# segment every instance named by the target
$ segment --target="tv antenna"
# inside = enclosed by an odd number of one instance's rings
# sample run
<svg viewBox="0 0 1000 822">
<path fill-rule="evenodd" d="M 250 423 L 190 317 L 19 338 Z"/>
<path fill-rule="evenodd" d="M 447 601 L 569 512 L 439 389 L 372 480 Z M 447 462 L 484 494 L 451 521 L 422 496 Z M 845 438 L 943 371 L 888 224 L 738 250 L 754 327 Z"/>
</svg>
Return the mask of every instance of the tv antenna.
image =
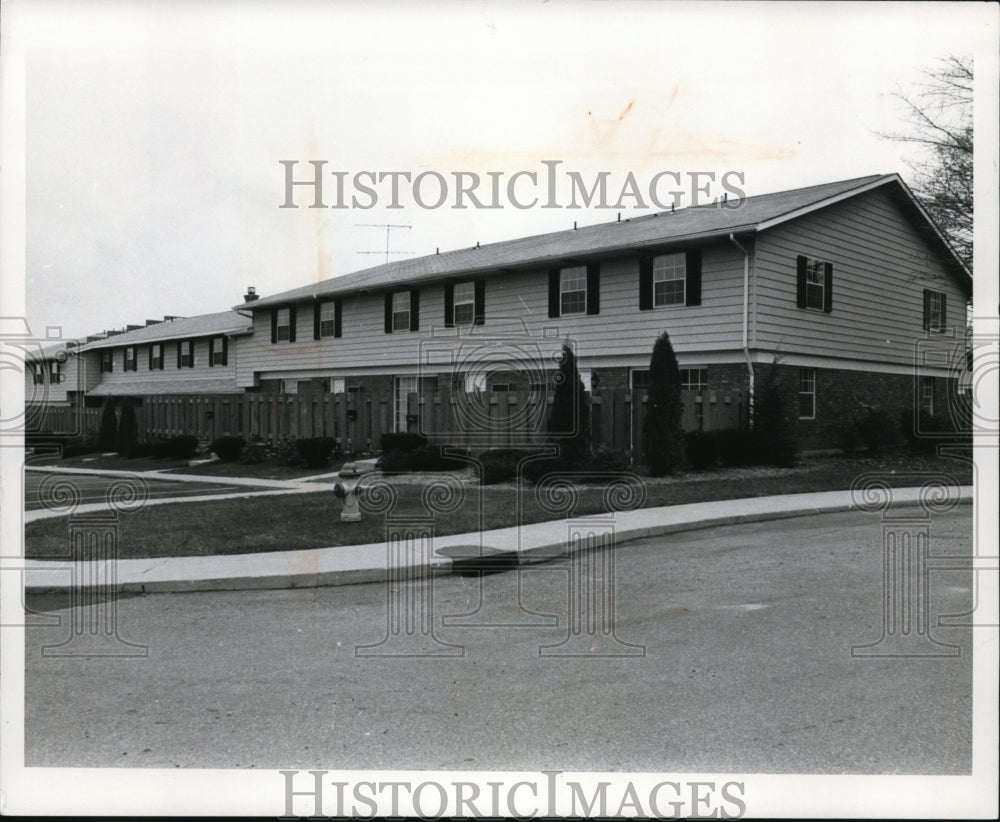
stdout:
<svg viewBox="0 0 1000 822">
<path fill-rule="evenodd" d="M 412 254 L 412 252 L 390 250 L 390 238 L 392 230 L 397 229 L 411 229 L 412 225 L 396 224 L 356 224 L 356 227 L 372 227 L 385 229 L 386 236 L 385 249 L 377 251 L 359 251 L 358 254 L 380 254 L 385 256 L 385 263 L 389 262 L 390 255 L 405 255 Z"/>
</svg>

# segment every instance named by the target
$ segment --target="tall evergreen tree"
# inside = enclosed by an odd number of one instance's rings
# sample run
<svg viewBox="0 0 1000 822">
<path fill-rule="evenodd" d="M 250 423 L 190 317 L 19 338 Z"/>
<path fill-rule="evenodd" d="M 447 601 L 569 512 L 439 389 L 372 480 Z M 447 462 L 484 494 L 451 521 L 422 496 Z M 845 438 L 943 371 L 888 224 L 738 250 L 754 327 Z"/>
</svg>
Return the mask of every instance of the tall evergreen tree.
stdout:
<svg viewBox="0 0 1000 822">
<path fill-rule="evenodd" d="M 124 400 L 122 406 L 121 417 L 118 430 L 118 451 L 120 455 L 130 459 L 135 455 L 138 438 L 138 425 L 134 409 L 130 400 Z"/>
<path fill-rule="evenodd" d="M 118 427 L 116 407 L 116 403 L 114 399 L 109 397 L 105 401 L 103 408 L 98 437 L 98 444 L 100 449 L 104 451 L 110 451 L 117 448 L 118 434 Z"/>
<path fill-rule="evenodd" d="M 656 340 L 651 354 L 646 416 L 647 455 L 651 476 L 663 476 L 671 473 L 683 464 L 683 431 L 681 425 L 682 406 L 679 367 L 668 333 L 664 331 Z"/>
<path fill-rule="evenodd" d="M 585 389 L 579 376 L 575 356 L 569 345 L 563 347 L 553 400 L 547 427 L 551 441 L 560 446 L 560 458 L 574 464 L 582 464 L 590 455 L 592 450 L 590 418 Z"/>
</svg>

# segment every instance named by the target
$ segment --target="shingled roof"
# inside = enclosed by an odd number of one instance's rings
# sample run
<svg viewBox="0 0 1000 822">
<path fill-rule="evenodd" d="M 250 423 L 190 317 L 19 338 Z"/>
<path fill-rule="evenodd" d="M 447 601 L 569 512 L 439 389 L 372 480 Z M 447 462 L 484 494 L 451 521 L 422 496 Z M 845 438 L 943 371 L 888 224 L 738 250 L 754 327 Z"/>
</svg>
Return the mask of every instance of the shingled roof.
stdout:
<svg viewBox="0 0 1000 822">
<path fill-rule="evenodd" d="M 233 310 L 223 312 L 180 318 L 159 322 L 92 342 L 79 348 L 82 351 L 103 349 L 128 345 L 229 334 L 249 333 L 253 328 L 250 318 Z"/>
<path fill-rule="evenodd" d="M 756 232 L 887 184 L 907 209 L 924 225 L 926 236 L 967 280 L 969 273 L 897 174 L 877 175 L 745 198 L 737 203 L 716 203 L 596 225 L 532 236 L 476 247 L 392 262 L 275 294 L 238 307 L 251 310 L 352 292 L 389 288 L 418 282 L 518 268 L 539 267 L 583 255 L 593 257 L 666 244 L 699 241 L 741 233 Z"/>
</svg>

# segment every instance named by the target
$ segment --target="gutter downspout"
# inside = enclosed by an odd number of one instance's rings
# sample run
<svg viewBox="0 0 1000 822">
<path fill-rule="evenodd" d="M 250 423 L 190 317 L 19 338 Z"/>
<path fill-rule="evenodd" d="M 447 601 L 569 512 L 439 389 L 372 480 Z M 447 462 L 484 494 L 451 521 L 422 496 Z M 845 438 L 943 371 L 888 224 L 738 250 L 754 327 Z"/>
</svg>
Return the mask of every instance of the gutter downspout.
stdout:
<svg viewBox="0 0 1000 822">
<path fill-rule="evenodd" d="M 729 233 L 729 240 L 744 256 L 743 291 L 743 315 L 742 338 L 742 348 L 746 362 L 748 374 L 748 409 L 749 425 L 752 429 L 754 422 L 755 376 L 752 360 L 750 356 L 748 342 L 749 312 L 749 253 L 735 238 L 734 233 Z"/>
</svg>

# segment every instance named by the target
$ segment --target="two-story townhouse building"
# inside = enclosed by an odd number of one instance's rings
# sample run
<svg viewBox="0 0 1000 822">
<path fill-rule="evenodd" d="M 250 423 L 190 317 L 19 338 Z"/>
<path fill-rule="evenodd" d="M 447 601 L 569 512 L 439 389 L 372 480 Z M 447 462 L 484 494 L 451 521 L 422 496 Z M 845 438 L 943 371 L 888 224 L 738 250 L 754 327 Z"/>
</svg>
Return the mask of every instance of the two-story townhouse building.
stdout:
<svg viewBox="0 0 1000 822">
<path fill-rule="evenodd" d="M 647 380 L 650 351 L 658 334 L 668 331 L 680 364 L 683 387 L 710 403 L 736 395 L 748 414 L 761 371 L 774 365 L 797 417 L 800 443 L 805 447 L 831 446 L 835 429 L 857 408 L 880 405 L 894 412 L 921 403 L 930 411 L 946 402 L 947 384 L 962 370 L 947 352 L 961 349 L 972 277 L 897 174 L 879 175 L 644 216 L 394 262 L 261 298 L 240 308 L 252 313 L 252 334 L 242 339 L 235 365 L 235 388 L 267 391 L 380 391 L 394 395 L 393 424 L 400 431 L 412 423 L 405 414 L 407 394 L 425 386 L 489 392 L 539 388 L 556 367 L 554 358 L 564 341 L 572 342 L 587 389 L 626 387 L 640 393 Z M 941 341 L 937 357 L 924 357 L 922 346 Z"/>
</svg>

